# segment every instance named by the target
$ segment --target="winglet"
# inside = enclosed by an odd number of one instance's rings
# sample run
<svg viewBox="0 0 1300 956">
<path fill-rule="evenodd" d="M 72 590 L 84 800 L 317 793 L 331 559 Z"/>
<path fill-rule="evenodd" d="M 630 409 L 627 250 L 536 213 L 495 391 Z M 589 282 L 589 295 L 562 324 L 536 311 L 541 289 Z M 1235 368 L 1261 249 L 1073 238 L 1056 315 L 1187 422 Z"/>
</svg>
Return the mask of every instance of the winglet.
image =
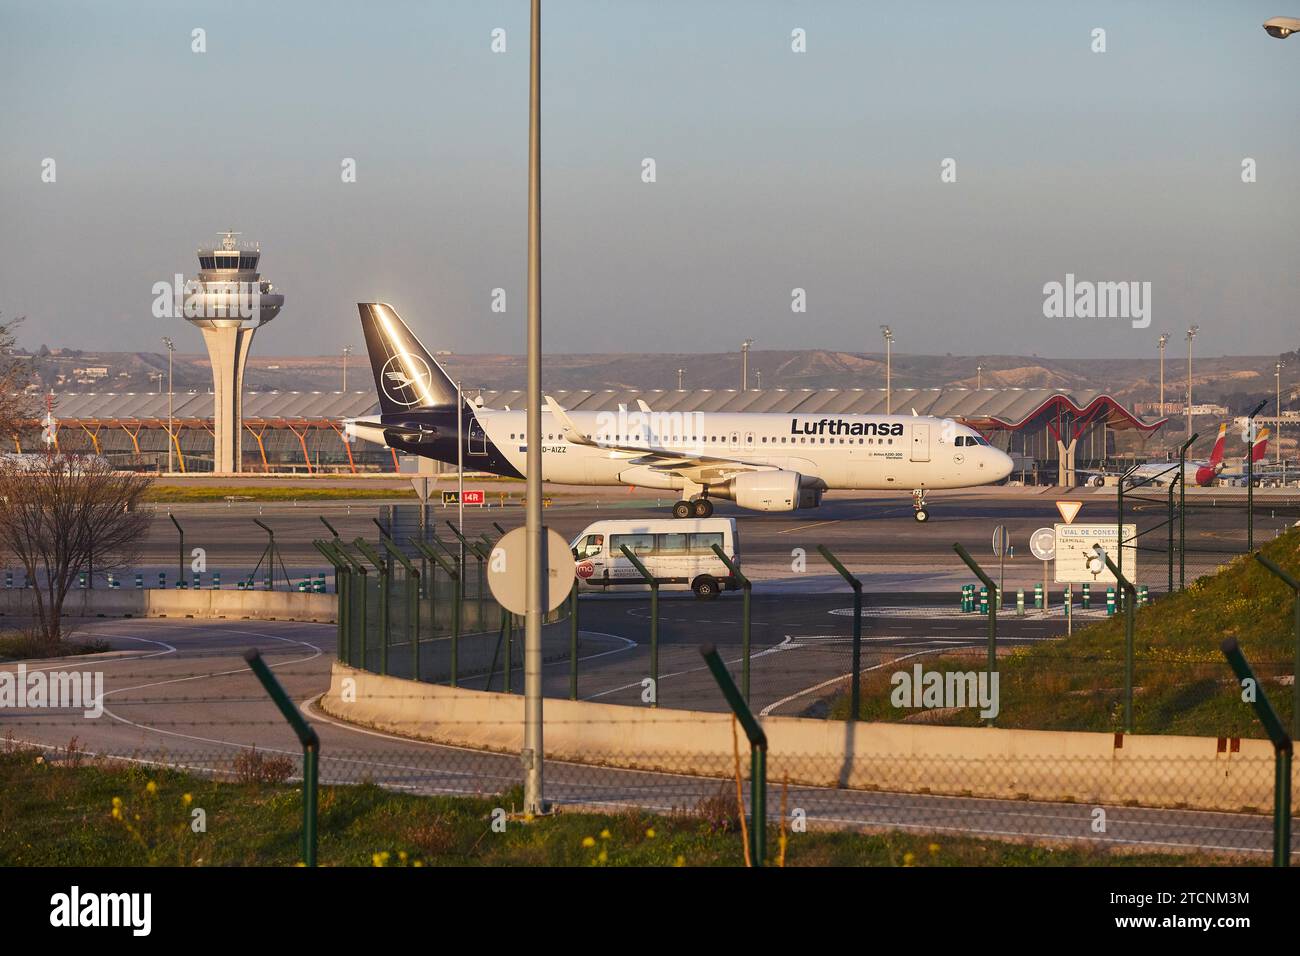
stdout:
<svg viewBox="0 0 1300 956">
<path fill-rule="evenodd" d="M 566 412 L 552 396 L 546 394 L 544 398 L 549 411 L 555 416 L 560 425 L 561 431 L 566 440 L 575 444 L 595 446 L 596 442 L 578 429 Z"/>
</svg>

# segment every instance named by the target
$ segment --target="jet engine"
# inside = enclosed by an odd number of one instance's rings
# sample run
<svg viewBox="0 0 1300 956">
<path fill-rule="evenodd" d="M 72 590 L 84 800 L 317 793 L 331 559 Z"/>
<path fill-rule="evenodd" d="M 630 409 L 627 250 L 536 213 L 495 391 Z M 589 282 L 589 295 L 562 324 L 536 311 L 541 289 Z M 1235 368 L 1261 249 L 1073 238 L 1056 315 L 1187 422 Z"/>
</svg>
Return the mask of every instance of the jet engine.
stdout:
<svg viewBox="0 0 1300 956">
<path fill-rule="evenodd" d="M 819 488 L 802 486 L 802 476 L 798 472 L 772 470 L 739 474 L 722 486 L 710 486 L 710 495 L 735 501 L 742 508 L 759 511 L 789 511 L 820 506 L 821 492 Z"/>
</svg>

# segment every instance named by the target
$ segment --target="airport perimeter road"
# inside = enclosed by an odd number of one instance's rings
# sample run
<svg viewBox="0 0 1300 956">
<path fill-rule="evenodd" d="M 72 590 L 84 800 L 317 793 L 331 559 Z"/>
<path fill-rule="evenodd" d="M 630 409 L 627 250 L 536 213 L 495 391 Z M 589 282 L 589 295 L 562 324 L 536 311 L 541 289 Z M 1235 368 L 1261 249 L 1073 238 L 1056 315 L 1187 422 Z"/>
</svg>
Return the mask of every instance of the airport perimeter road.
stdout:
<svg viewBox="0 0 1300 956">
<path fill-rule="evenodd" d="M 756 596 L 753 601 L 751 627 L 751 704 L 764 713 L 791 715 L 824 713 L 824 699 L 845 688 L 851 671 L 852 599 L 848 594 Z M 681 592 L 660 599 L 658 706 L 714 711 L 727 709 L 698 652 L 700 645 L 714 643 L 738 676 L 743 658 L 741 639 L 742 602 L 739 595 L 729 593 L 707 603 Z M 592 655 L 580 664 L 579 699 L 642 706 L 650 670 L 650 612 L 648 599 L 637 595 L 584 598 L 579 609 L 582 632 L 619 636 L 623 644 L 586 652 Z M 920 605 L 911 602 L 912 595 L 899 595 L 897 600 L 865 606 L 862 633 L 862 665 L 866 670 L 964 647 L 987 647 L 987 616 L 960 612 L 955 603 Z M 1063 632 L 1063 621 L 1030 613 L 1021 618 L 1005 610 L 999 620 L 999 650 L 1049 639 Z M 568 665 L 559 663 L 548 668 L 544 686 L 548 696 L 568 695 Z M 481 679 L 467 685 L 482 687 Z"/>
<path fill-rule="evenodd" d="M 914 522 L 909 497 L 879 493 L 831 493 L 819 509 L 792 513 L 754 513 L 718 501 L 716 514 L 738 518 L 743 563 L 759 587 L 782 591 L 831 591 L 841 587 L 839 578 L 814 550 L 823 543 L 868 582 L 869 590 L 953 592 L 972 579 L 951 549 L 954 541 L 963 542 L 977 559 L 995 565 L 990 546 L 994 527 L 1006 524 L 1015 555 L 1007 563 L 1007 588 L 1029 588 L 1042 580 L 1042 565 L 1028 554 L 1028 537 L 1036 529 L 1059 521 L 1055 500 L 1066 496 L 1086 502 L 1077 521 L 1114 521 L 1116 514 L 1115 489 L 996 488 L 933 494 L 929 523 Z M 208 569 L 222 572 L 225 581 L 252 570 L 267 545 L 267 535 L 252 519 L 259 518 L 274 530 L 285 563 L 293 576 L 327 569 L 310 541 L 330 534 L 317 516 L 324 515 L 345 539 L 379 536 L 375 518 L 386 525 L 395 516 L 400 536 L 418 531 L 418 505 L 407 502 L 327 502 L 158 505 L 138 569 L 150 572 L 150 584 L 163 569 L 173 581 L 179 562 L 177 533 L 166 513 L 171 509 L 186 531 L 185 548 L 204 547 Z M 1188 515 L 1188 574 L 1199 575 L 1245 550 L 1245 532 L 1240 489 L 1225 489 L 1188 495 L 1198 506 Z M 595 521 L 610 518 L 666 517 L 672 496 L 655 499 L 640 490 L 557 488 L 544 520 L 569 539 Z M 1165 586 L 1165 508 L 1160 502 L 1134 500 L 1127 515 L 1144 531 L 1139 557 L 1140 575 L 1155 591 Z M 1297 519 L 1300 497 L 1275 491 L 1257 493 L 1256 535 L 1264 541 Z M 471 536 L 494 531 L 494 522 L 508 529 L 523 523 L 521 507 L 465 508 L 466 530 Z M 456 519 L 456 509 L 436 504 L 427 509 L 432 527 L 444 538 L 451 538 L 444 522 Z M 805 570 L 792 570 L 802 555 Z"/>
<path fill-rule="evenodd" d="M 259 647 L 295 700 L 307 702 L 326 688 L 335 632 L 332 626 L 272 622 L 99 621 L 81 630 L 112 642 L 114 655 L 29 663 L 30 668 L 103 672 L 106 693 L 104 714 L 95 720 L 65 710 L 0 711 L 0 729 L 10 740 L 49 747 L 53 760 L 73 741 L 83 753 L 205 770 L 255 746 L 261 753 L 297 759 L 300 752 L 295 739 L 241 659 L 245 647 Z M 1269 819 L 1258 815 L 1109 807 L 1106 833 L 1093 833 L 1091 805 L 856 791 L 791 786 L 786 802 L 805 811 L 811 827 L 898 828 L 913 832 L 1075 842 L 1101 847 L 1180 851 L 1232 852 L 1234 859 L 1267 860 L 1271 845 Z M 483 753 L 401 739 L 322 718 L 308 704 L 306 710 L 322 739 L 321 781 L 327 783 L 372 782 L 417 793 L 477 795 L 500 792 L 520 782 L 518 756 Z M 547 797 L 559 805 L 610 809 L 632 805 L 659 811 L 693 808 L 702 798 L 719 793 L 719 779 L 625 770 L 547 761 Z M 779 798 L 769 794 L 770 814 L 780 813 Z"/>
</svg>

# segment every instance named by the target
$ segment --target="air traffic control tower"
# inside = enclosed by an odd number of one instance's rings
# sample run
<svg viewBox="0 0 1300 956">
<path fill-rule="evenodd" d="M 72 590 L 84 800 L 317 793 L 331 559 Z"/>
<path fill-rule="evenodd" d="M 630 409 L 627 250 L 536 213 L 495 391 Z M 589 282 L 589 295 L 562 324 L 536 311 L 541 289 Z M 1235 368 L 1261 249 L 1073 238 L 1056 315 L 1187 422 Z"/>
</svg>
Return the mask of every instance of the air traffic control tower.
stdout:
<svg viewBox="0 0 1300 956">
<path fill-rule="evenodd" d="M 182 315 L 202 332 L 212 366 L 214 401 L 214 473 L 236 473 L 241 471 L 242 401 L 244 372 L 253 336 L 258 328 L 275 318 L 283 304 L 284 295 L 274 292 L 271 283 L 262 279 L 258 271 L 260 250 L 256 244 L 236 243 L 237 232 L 222 232 L 219 246 L 198 249 L 200 269 L 197 278 L 187 281 Z"/>
</svg>

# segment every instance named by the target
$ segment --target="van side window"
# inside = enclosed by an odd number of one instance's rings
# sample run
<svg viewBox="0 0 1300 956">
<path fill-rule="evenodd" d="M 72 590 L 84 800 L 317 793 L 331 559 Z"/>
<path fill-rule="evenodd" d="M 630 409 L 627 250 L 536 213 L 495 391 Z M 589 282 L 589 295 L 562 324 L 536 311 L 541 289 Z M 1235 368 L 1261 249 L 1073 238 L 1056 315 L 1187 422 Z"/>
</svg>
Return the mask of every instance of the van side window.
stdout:
<svg viewBox="0 0 1300 956">
<path fill-rule="evenodd" d="M 657 551 L 662 554 L 684 554 L 688 548 L 688 535 L 683 533 L 663 533 L 656 536 Z"/>
<path fill-rule="evenodd" d="M 578 548 L 578 557 L 583 558 L 592 557 L 600 555 L 603 549 L 604 540 L 604 536 L 599 534 L 587 535 Z"/>
<path fill-rule="evenodd" d="M 708 532 L 704 533 L 690 533 L 690 551 L 695 552 L 704 552 L 711 553 L 711 547 L 714 543 L 725 549 L 723 532 Z"/>
<path fill-rule="evenodd" d="M 628 534 L 626 535 L 611 535 L 611 554 L 616 557 L 622 557 L 622 546 L 626 545 L 632 553 L 638 556 L 653 553 L 655 546 L 655 534 Z"/>
</svg>

